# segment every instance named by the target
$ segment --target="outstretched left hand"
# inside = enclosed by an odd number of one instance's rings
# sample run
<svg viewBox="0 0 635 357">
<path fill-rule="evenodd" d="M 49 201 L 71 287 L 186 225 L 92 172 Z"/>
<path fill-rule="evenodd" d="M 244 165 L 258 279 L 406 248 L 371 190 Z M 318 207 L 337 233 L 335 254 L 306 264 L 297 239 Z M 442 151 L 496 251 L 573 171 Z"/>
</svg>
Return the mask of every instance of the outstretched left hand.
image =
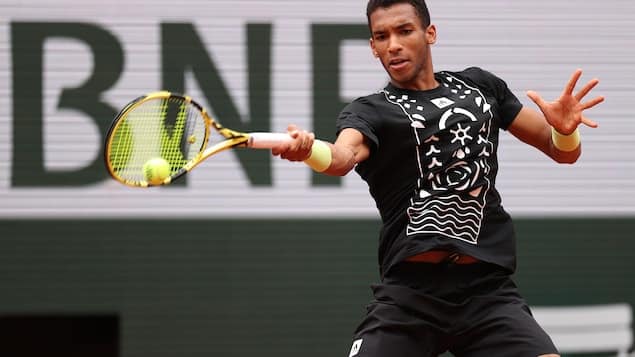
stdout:
<svg viewBox="0 0 635 357">
<path fill-rule="evenodd" d="M 575 96 L 573 92 L 582 73 L 582 69 L 577 69 L 573 74 L 561 95 L 558 99 L 552 102 L 547 102 L 537 93 L 533 91 L 528 91 L 527 95 L 540 109 L 548 122 L 555 130 L 564 135 L 568 135 L 574 132 L 581 123 L 593 128 L 597 128 L 598 124 L 586 117 L 583 113 L 584 110 L 591 108 L 604 101 L 604 97 L 600 96 L 586 102 L 582 103 L 582 99 L 599 83 L 599 79 L 593 79 L 586 84 Z"/>
</svg>

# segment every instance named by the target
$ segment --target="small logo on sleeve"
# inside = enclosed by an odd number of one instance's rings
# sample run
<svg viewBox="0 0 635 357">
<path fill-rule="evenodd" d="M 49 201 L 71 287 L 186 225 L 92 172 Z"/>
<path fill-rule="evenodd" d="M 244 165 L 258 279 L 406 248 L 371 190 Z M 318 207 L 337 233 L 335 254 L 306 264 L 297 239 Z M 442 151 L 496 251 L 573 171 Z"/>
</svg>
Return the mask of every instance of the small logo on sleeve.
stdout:
<svg viewBox="0 0 635 357">
<path fill-rule="evenodd" d="M 357 355 L 359 352 L 361 348 L 362 343 L 363 339 L 359 339 L 354 341 L 350 352 L 349 355 L 349 357 L 353 357 Z"/>
</svg>

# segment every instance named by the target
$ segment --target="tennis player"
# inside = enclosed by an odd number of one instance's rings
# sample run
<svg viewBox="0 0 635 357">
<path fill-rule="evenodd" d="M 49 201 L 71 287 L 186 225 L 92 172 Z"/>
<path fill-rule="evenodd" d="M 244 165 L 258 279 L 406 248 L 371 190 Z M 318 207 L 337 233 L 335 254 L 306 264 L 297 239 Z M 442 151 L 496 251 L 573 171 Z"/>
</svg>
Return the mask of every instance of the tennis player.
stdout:
<svg viewBox="0 0 635 357">
<path fill-rule="evenodd" d="M 547 102 L 534 92 L 526 93 L 542 112 L 523 106 L 504 81 L 488 71 L 475 67 L 456 72 L 433 70 L 431 47 L 436 41 L 436 32 L 424 0 L 369 0 L 367 7 L 368 24 L 371 32 L 370 47 L 389 75 L 390 81 L 383 90 L 355 100 L 343 109 L 336 122 L 338 136 L 334 144 L 317 141 L 313 150 L 314 135 L 291 125 L 287 130 L 297 140 L 273 150 L 273 154 L 292 161 L 306 160 L 315 170 L 331 175 L 345 175 L 353 169 L 367 182 L 382 219 L 379 249 L 381 283 L 372 286 L 374 298 L 355 334 L 349 357 L 413 357 L 436 356 L 448 350 L 458 357 L 512 356 L 517 357 L 558 356 L 558 351 L 549 337 L 533 318 L 529 308 L 510 277 L 516 267 L 515 239 L 512 221 L 501 205 L 501 199 L 496 189 L 497 153 L 500 129 L 506 130 L 522 141 L 540 150 L 558 163 L 575 163 L 581 152 L 578 125 L 598 126 L 584 115 L 584 111 L 602 102 L 602 96 L 585 101 L 584 97 L 599 83 L 595 78 L 575 92 L 582 71 L 576 69 L 558 100 Z"/>
</svg>

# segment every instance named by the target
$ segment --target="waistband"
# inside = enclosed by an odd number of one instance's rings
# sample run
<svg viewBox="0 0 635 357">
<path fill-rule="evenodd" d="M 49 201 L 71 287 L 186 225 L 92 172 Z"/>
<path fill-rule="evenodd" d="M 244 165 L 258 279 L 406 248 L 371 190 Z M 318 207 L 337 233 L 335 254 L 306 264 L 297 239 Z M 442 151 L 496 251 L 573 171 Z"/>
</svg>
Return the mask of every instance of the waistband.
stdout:
<svg viewBox="0 0 635 357">
<path fill-rule="evenodd" d="M 405 259 L 405 261 L 410 262 L 429 263 L 438 264 L 442 263 L 447 264 L 461 264 L 459 265 L 479 263 L 479 260 L 469 255 L 463 254 L 458 252 L 442 250 L 431 250 L 411 256 Z"/>
</svg>

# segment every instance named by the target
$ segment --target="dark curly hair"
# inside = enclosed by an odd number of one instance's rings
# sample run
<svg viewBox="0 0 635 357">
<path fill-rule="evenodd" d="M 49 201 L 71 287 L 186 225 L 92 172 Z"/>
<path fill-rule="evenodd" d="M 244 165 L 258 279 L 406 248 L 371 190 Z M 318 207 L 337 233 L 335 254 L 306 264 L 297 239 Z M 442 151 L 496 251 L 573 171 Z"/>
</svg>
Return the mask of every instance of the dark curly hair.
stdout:
<svg viewBox="0 0 635 357">
<path fill-rule="evenodd" d="M 369 29 L 371 25 L 370 22 L 370 17 L 373 12 L 379 8 L 386 8 L 399 3 L 406 3 L 411 5 L 415 8 L 416 12 L 420 19 L 422 24 L 423 28 L 427 28 L 431 22 L 429 11 L 425 2 L 425 0 L 369 0 L 367 6 L 366 14 L 367 16 Z"/>
</svg>

